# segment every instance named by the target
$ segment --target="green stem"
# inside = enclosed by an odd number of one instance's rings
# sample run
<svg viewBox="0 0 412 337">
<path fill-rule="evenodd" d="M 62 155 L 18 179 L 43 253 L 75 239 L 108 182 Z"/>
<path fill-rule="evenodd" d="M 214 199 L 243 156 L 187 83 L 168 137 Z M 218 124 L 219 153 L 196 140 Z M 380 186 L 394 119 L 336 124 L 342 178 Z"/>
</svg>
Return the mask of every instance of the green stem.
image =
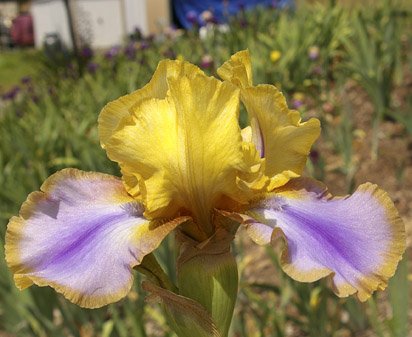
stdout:
<svg viewBox="0 0 412 337">
<path fill-rule="evenodd" d="M 144 257 L 142 263 L 134 268 L 136 270 L 143 274 L 156 284 L 165 289 L 175 292 L 177 291 L 177 287 L 173 283 L 168 276 L 161 267 L 153 253 L 150 253 Z"/>
<path fill-rule="evenodd" d="M 221 241 L 219 240 L 220 234 L 216 234 L 215 238 L 209 241 L 203 245 L 190 240 L 188 237 L 181 236 L 179 240 L 183 240 L 177 265 L 179 294 L 195 301 L 209 312 L 222 337 L 227 337 L 232 318 L 238 290 L 238 273 L 236 260 L 230 251 L 230 244 L 233 238 L 232 234 L 222 230 L 224 234 Z"/>
</svg>

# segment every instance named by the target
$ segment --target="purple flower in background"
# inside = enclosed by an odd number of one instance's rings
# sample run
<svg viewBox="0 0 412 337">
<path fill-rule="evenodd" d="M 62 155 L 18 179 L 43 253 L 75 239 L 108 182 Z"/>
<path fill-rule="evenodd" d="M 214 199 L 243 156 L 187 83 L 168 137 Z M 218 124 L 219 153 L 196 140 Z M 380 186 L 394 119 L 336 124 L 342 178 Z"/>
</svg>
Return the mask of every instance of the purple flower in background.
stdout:
<svg viewBox="0 0 412 337">
<path fill-rule="evenodd" d="M 20 91 L 20 87 L 18 86 L 14 86 L 13 88 L 4 94 L 2 95 L 2 99 L 6 101 L 9 100 L 14 100 L 17 95 Z"/>
<path fill-rule="evenodd" d="M 298 92 L 294 94 L 292 100 L 292 105 L 294 109 L 298 109 L 304 105 L 304 95 L 301 93 Z"/>
<path fill-rule="evenodd" d="M 293 105 L 294 109 L 298 109 L 303 106 L 304 102 L 303 104 L 303 101 L 295 99 L 292 102 L 292 107 Z"/>
<path fill-rule="evenodd" d="M 135 42 L 131 42 L 125 47 L 124 52 L 124 53 L 128 59 L 132 60 L 133 59 L 136 57 L 136 44 Z"/>
<path fill-rule="evenodd" d="M 142 40 L 140 43 L 140 48 L 141 50 L 145 50 L 149 48 L 151 44 L 149 40 Z"/>
<path fill-rule="evenodd" d="M 245 2 L 243 0 L 239 0 L 241 1 L 238 1 L 238 7 L 239 11 L 242 11 L 242 13 L 245 9 Z"/>
<path fill-rule="evenodd" d="M 198 25 L 198 17 L 196 12 L 192 10 L 188 12 L 187 11 L 186 18 L 192 25 Z"/>
<path fill-rule="evenodd" d="M 94 56 L 94 52 L 93 51 L 89 46 L 86 46 L 82 48 L 80 53 L 81 57 L 86 59 L 90 59 Z"/>
<path fill-rule="evenodd" d="M 118 55 L 120 51 L 120 47 L 118 46 L 113 46 L 113 47 L 106 51 L 104 55 L 104 56 L 107 60 L 111 60 Z"/>
<path fill-rule="evenodd" d="M 99 67 L 99 65 L 98 64 L 93 62 L 89 62 L 87 65 L 87 69 L 89 73 L 94 74 L 95 74 Z"/>
<path fill-rule="evenodd" d="M 21 78 L 21 83 L 25 85 L 27 85 L 31 84 L 32 80 L 31 76 L 25 76 Z"/>
<path fill-rule="evenodd" d="M 202 69 L 208 69 L 212 67 L 213 65 L 213 60 L 212 56 L 211 56 L 207 54 L 202 57 L 200 65 Z"/>
</svg>

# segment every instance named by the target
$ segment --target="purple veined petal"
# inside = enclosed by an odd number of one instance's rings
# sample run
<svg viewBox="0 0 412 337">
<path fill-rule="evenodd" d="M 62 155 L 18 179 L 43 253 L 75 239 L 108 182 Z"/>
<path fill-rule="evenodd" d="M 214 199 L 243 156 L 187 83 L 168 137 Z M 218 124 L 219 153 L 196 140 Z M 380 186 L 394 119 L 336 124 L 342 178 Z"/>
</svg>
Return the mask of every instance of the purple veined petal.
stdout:
<svg viewBox="0 0 412 337">
<path fill-rule="evenodd" d="M 351 196 L 340 198 L 333 198 L 322 184 L 310 179 L 298 178 L 290 181 L 289 183 L 255 204 L 245 215 L 233 215 L 239 222 L 243 222 L 249 235 L 257 244 L 267 244 L 282 236 L 285 245 L 281 257 L 281 264 L 285 272 L 298 281 L 311 282 L 329 275 L 333 282 L 333 289 L 338 296 L 343 297 L 356 293 L 360 300 L 364 301 L 377 289 L 384 289 L 389 278 L 393 275 L 405 249 L 405 233 L 404 226 L 392 202 L 386 193 L 375 185 L 368 183 L 361 185 Z"/>
<path fill-rule="evenodd" d="M 140 263 L 144 256 L 153 251 L 167 234 L 185 219 L 179 218 L 164 224 L 150 222 L 143 217 L 143 207 L 127 194 L 120 179 L 109 175 L 72 169 L 65 169 L 49 177 L 41 187 L 41 191 L 32 193 L 23 204 L 18 217 L 13 217 L 8 224 L 5 249 L 7 264 L 13 272 L 17 287 L 23 289 L 34 284 L 41 286 L 51 286 L 71 301 L 83 307 L 95 308 L 117 301 L 125 296 L 131 288 L 133 280 L 132 268 Z"/>
</svg>

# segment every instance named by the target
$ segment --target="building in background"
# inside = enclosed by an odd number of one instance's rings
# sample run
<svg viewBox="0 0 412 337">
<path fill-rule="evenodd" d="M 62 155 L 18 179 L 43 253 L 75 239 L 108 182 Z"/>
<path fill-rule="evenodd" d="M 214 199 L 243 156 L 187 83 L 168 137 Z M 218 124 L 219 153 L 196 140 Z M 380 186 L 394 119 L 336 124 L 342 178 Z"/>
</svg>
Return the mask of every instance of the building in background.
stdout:
<svg viewBox="0 0 412 337">
<path fill-rule="evenodd" d="M 88 45 L 95 48 L 106 48 L 123 42 L 126 37 L 134 33 L 137 28 L 144 34 L 154 33 L 159 29 L 170 24 L 169 0 L 68 0 L 72 18 L 75 37 L 79 45 Z M 57 33 L 64 45 L 71 49 L 72 43 L 69 21 L 64 0 L 31 0 L 31 12 L 33 16 L 35 43 L 36 47 L 42 47 L 46 37 Z"/>
<path fill-rule="evenodd" d="M 208 16 L 212 18 L 214 23 L 225 23 L 230 15 L 235 15 L 238 11 L 250 9 L 258 5 L 275 7 L 279 8 L 286 7 L 293 7 L 294 0 L 0 0 L 0 19 L 7 8 L 8 12 L 13 8 L 19 7 L 19 12 L 22 13 L 22 6 L 26 6 L 33 17 L 34 27 L 34 43 L 37 48 L 42 48 L 48 39 L 58 39 L 61 44 L 67 48 L 73 48 L 73 39 L 77 47 L 86 46 L 97 48 L 108 48 L 122 43 L 129 36 L 135 33 L 137 28 L 144 35 L 155 33 L 170 25 L 173 20 L 178 27 L 189 28 L 194 24 L 202 25 L 203 13 L 208 12 Z M 10 18 L 1 20 L 7 23 L 0 27 L 7 28 Z"/>
</svg>

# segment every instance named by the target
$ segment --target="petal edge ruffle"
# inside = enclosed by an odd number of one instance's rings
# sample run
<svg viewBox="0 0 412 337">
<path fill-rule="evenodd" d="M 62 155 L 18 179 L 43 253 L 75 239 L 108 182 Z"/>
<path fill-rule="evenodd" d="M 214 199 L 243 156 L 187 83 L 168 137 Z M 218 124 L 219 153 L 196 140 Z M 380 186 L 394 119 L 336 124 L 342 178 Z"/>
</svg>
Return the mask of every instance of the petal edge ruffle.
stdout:
<svg viewBox="0 0 412 337">
<path fill-rule="evenodd" d="M 132 107 L 146 99 L 156 98 L 161 99 L 165 99 L 168 89 L 167 79 L 171 77 L 190 76 L 194 76 L 202 72 L 197 66 L 193 65 L 188 62 L 176 60 L 163 60 L 159 62 L 151 80 L 143 87 L 108 103 L 102 110 L 98 119 L 98 124 L 99 136 L 102 147 L 105 148 L 107 143 L 124 118 L 130 116 Z"/>
</svg>

